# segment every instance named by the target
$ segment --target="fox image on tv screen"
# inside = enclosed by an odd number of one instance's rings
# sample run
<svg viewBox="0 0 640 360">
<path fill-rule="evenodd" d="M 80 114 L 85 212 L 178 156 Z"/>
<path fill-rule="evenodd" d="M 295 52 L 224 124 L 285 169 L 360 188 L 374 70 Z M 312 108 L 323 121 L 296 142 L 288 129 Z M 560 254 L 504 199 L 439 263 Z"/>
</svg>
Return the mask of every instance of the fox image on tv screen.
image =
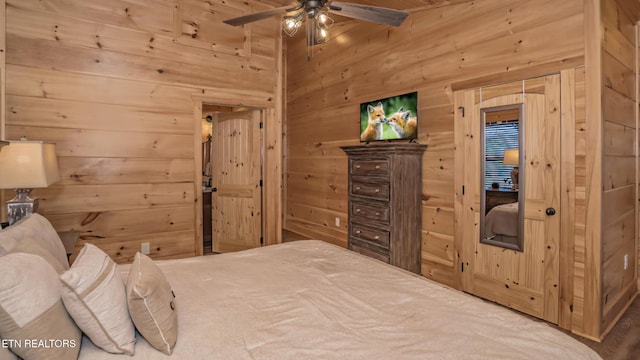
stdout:
<svg viewBox="0 0 640 360">
<path fill-rule="evenodd" d="M 360 104 L 360 141 L 365 142 L 385 140 L 412 139 L 417 139 L 417 92 L 410 93 Z"/>
</svg>

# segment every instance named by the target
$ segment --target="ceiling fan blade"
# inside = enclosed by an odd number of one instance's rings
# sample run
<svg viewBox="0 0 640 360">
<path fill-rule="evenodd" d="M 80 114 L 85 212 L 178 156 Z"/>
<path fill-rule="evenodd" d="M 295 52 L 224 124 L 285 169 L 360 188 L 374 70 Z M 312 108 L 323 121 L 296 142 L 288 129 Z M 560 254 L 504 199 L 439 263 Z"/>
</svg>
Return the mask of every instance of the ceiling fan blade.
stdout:
<svg viewBox="0 0 640 360">
<path fill-rule="evenodd" d="M 399 26 L 404 22 L 409 13 L 405 11 L 366 5 L 348 3 L 337 1 L 332 1 L 329 7 L 330 11 L 336 14 L 348 17 L 386 25 Z"/>
<path fill-rule="evenodd" d="M 264 19 L 277 15 L 286 13 L 286 12 L 298 10 L 296 8 L 292 8 L 291 5 L 280 7 L 269 10 L 246 15 L 244 16 L 234 18 L 223 21 L 225 23 L 234 26 L 238 26 Z"/>
</svg>

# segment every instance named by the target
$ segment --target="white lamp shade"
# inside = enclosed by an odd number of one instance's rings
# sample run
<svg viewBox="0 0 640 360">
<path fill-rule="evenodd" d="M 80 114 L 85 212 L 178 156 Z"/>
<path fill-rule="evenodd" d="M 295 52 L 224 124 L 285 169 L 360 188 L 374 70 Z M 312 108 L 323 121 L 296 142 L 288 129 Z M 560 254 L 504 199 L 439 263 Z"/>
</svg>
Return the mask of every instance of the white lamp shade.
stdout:
<svg viewBox="0 0 640 360">
<path fill-rule="evenodd" d="M 39 188 L 47 187 L 52 184 L 60 180 L 55 147 L 55 143 L 47 143 L 40 141 L 10 141 L 8 146 L 3 146 L 0 150 L 0 189 L 16 189 Z"/>
<path fill-rule="evenodd" d="M 511 165 L 518 166 L 519 164 L 519 150 L 517 149 L 504 149 L 503 165 Z"/>
</svg>

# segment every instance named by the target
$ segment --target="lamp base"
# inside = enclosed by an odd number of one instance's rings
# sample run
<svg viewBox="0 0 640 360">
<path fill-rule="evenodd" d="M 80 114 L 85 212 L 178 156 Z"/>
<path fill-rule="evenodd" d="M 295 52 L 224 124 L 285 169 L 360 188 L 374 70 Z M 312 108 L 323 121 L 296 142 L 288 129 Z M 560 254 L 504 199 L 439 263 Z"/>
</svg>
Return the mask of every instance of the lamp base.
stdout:
<svg viewBox="0 0 640 360">
<path fill-rule="evenodd" d="M 512 184 L 512 190 L 518 190 L 519 186 L 519 169 L 516 165 L 511 171 L 510 176 L 511 176 Z"/>
<path fill-rule="evenodd" d="M 12 199 L 7 201 L 8 217 L 9 224 L 12 225 L 17 222 L 24 217 L 32 213 L 36 212 L 38 208 L 39 202 L 38 198 L 32 198 L 28 195 L 30 195 L 31 189 L 16 189 L 16 196 Z"/>
</svg>

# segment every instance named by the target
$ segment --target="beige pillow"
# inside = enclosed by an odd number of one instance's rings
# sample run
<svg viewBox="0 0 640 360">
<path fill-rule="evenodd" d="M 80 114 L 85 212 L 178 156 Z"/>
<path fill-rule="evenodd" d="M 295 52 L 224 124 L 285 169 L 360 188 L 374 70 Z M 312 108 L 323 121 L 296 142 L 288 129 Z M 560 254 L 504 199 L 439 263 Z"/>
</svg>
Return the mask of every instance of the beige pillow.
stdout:
<svg viewBox="0 0 640 360">
<path fill-rule="evenodd" d="M 22 253 L 14 253 L 0 257 L 0 338 L 5 339 L 11 339 L 14 343 L 9 347 L 15 354 L 25 359 L 77 359 L 80 351 L 81 332 L 67 313 L 60 298 L 60 286 L 58 276 L 52 267 L 43 259 L 37 255 Z"/>
<path fill-rule="evenodd" d="M 169 283 L 159 267 L 148 257 L 138 252 L 131 266 L 127 282 L 127 296 L 129 311 L 136 328 L 140 333 L 152 346 L 168 355 L 171 354 L 176 343 L 178 330 L 177 321 L 177 316 L 173 293 Z"/>
<path fill-rule="evenodd" d="M 19 241 L 11 250 L 9 253 L 28 253 L 40 256 L 50 264 L 58 274 L 63 273 L 68 267 L 68 262 L 62 263 L 52 254 L 49 250 L 45 249 L 41 241 L 36 240 L 31 236 L 27 236 Z"/>
<path fill-rule="evenodd" d="M 14 248 L 24 239 L 30 237 L 39 242 L 40 245 L 59 261 L 65 271 L 69 268 L 68 260 L 64 246 L 56 231 L 47 219 L 37 213 L 32 213 L 11 226 L 0 231 L 0 256 L 12 253 Z"/>
<path fill-rule="evenodd" d="M 129 316 L 125 291 L 125 285 L 114 261 L 104 252 L 92 244 L 85 244 L 70 269 L 61 275 L 62 289 L 62 299 L 67 310 L 73 319 L 80 328 L 95 345 L 110 353 L 134 354 L 135 338 L 134 326 Z"/>
</svg>

